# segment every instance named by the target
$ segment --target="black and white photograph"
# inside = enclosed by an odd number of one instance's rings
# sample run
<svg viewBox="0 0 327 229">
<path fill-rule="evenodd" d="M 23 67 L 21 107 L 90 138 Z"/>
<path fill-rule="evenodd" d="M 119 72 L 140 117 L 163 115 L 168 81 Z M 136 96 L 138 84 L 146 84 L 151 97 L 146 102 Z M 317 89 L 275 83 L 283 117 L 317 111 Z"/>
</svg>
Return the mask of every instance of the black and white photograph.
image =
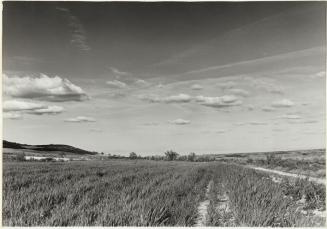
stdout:
<svg viewBox="0 0 327 229">
<path fill-rule="evenodd" d="M 2 1 L 2 227 L 52 227 L 57 226 L 102 227 L 326 227 L 326 1 L 320 1 L 166 1 Z"/>
</svg>

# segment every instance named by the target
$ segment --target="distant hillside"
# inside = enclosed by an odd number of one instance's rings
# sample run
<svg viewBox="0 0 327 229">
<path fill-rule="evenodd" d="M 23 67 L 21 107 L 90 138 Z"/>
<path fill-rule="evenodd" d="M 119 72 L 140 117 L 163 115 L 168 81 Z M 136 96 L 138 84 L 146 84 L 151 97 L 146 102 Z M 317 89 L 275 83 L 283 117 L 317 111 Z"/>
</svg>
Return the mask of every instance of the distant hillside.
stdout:
<svg viewBox="0 0 327 229">
<path fill-rule="evenodd" d="M 26 149 L 38 151 L 57 151 L 75 154 L 84 155 L 94 155 L 98 153 L 96 152 L 94 152 L 88 151 L 71 146 L 67 145 L 56 144 L 42 145 L 34 145 L 22 144 L 14 142 L 10 142 L 5 140 L 3 140 L 3 148 L 22 149 Z"/>
</svg>

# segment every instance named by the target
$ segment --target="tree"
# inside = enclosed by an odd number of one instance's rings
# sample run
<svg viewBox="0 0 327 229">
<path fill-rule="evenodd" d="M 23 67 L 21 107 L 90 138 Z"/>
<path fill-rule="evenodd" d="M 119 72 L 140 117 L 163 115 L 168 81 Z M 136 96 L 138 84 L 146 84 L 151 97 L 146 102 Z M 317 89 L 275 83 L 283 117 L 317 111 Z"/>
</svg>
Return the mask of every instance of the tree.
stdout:
<svg viewBox="0 0 327 229">
<path fill-rule="evenodd" d="M 194 152 L 192 152 L 188 155 L 187 160 L 189 161 L 193 161 L 191 162 L 195 161 L 196 155 Z"/>
<path fill-rule="evenodd" d="M 169 150 L 165 152 L 165 155 L 167 159 L 168 160 L 173 161 L 171 160 L 176 160 L 179 154 L 171 150 Z"/>
<path fill-rule="evenodd" d="M 137 154 L 135 152 L 131 152 L 129 156 L 130 159 L 136 159 L 137 158 Z"/>
</svg>

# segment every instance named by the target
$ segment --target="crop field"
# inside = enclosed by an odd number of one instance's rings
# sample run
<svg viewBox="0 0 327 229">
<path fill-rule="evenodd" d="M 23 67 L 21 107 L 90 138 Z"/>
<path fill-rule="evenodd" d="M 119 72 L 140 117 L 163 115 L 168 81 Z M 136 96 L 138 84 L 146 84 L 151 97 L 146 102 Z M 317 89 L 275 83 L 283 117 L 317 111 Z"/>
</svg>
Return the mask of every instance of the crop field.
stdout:
<svg viewBox="0 0 327 229">
<path fill-rule="evenodd" d="M 250 169 L 225 163 L 211 162 L 184 162 L 129 160 L 110 160 L 112 161 L 64 162 L 4 162 L 3 181 L 3 225 L 8 226 L 199 226 L 325 226 L 325 217 L 316 213 L 325 212 L 325 186 L 302 180 L 284 180 L 278 183 L 274 182 L 267 174 Z M 198 206 L 206 206 L 200 212 Z"/>
</svg>

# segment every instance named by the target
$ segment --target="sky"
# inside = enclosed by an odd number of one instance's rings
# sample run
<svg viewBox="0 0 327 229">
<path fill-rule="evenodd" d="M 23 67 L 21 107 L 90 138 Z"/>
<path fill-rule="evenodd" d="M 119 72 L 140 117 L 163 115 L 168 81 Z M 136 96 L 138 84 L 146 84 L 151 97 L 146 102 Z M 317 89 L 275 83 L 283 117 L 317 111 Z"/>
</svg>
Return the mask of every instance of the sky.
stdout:
<svg viewBox="0 0 327 229">
<path fill-rule="evenodd" d="M 99 2 L 3 2 L 3 135 L 6 140 L 29 144 L 66 144 L 94 151 L 126 155 L 133 151 L 142 155 L 162 154 L 167 150 L 171 149 L 183 154 L 194 152 L 198 154 L 253 152 L 302 149 L 325 148 L 325 103 L 326 23 L 324 2 L 195 2 L 191 3 Z"/>
</svg>

